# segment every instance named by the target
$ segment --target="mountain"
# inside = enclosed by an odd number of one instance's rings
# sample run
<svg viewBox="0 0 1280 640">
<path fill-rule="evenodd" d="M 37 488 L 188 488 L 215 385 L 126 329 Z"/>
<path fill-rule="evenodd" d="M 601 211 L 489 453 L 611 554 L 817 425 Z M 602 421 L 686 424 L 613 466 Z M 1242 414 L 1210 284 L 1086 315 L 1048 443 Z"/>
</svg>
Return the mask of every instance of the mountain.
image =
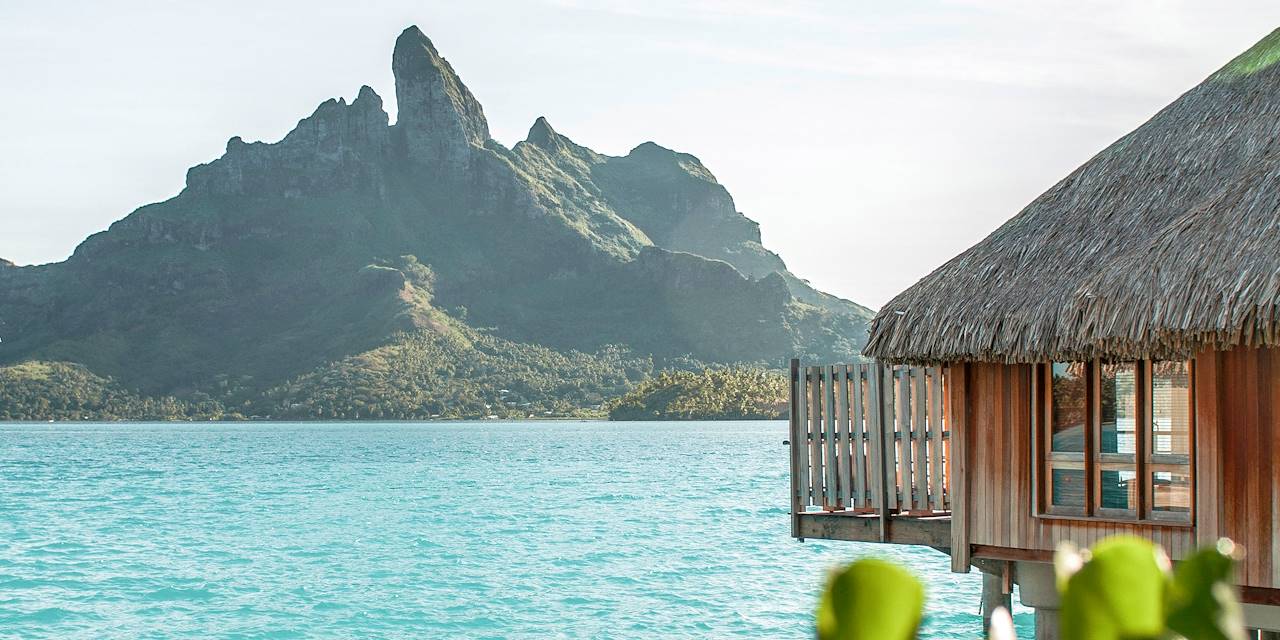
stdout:
<svg viewBox="0 0 1280 640">
<path fill-rule="evenodd" d="M 491 139 L 482 106 L 424 34 L 412 26 L 397 38 L 392 61 L 399 114 L 393 125 L 374 90 L 362 86 L 354 100 L 329 99 L 275 144 L 231 138 L 222 157 L 189 169 L 185 188 L 170 200 L 141 207 L 103 232 L 89 236 L 64 263 L 20 267 L 0 260 L 0 365 L 66 363 L 138 395 L 225 402 L 237 410 L 283 416 L 316 380 L 335 367 L 369 374 L 369 362 L 379 361 L 384 381 L 418 370 L 423 389 L 440 388 L 440 371 L 471 371 L 466 363 L 485 359 L 480 343 L 538 361 L 497 358 L 492 366 L 567 376 L 555 358 L 621 366 L 631 375 L 587 393 L 563 393 L 578 405 L 621 390 L 656 369 L 691 363 L 755 362 L 778 367 L 792 355 L 829 359 L 855 359 L 865 338 L 870 310 L 811 288 L 761 244 L 758 225 L 737 211 L 731 196 L 698 159 L 646 141 L 621 158 L 599 154 L 556 132 L 544 117 L 535 121 L 526 139 L 508 148 Z M 502 384 L 501 377 L 472 377 L 483 385 Z M 395 356 L 432 365 L 402 367 Z M 377 387 L 361 401 L 364 407 L 386 389 Z M 551 391 L 536 407 L 554 405 Z M 490 402 L 473 399 L 469 413 Z"/>
</svg>

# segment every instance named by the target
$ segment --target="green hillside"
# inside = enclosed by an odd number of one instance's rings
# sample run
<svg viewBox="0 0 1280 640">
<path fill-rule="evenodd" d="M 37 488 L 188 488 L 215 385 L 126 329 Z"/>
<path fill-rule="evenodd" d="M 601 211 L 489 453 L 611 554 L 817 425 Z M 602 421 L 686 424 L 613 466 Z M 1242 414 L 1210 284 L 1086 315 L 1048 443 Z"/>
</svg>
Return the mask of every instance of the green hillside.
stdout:
<svg viewBox="0 0 1280 640">
<path fill-rule="evenodd" d="M 354 100 L 327 100 L 277 143 L 229 141 L 224 156 L 188 170 L 186 187 L 172 199 L 145 206 L 84 241 L 64 263 L 22 267 L 0 261 L 0 367 L 32 361 L 74 363 L 137 398 L 169 398 L 198 403 L 210 396 L 238 414 L 299 417 L 478 415 L 486 404 L 495 414 L 587 412 L 639 379 L 628 373 L 590 381 L 574 367 L 680 368 L 685 363 L 782 365 L 791 356 L 839 361 L 857 357 L 871 313 L 863 307 L 812 289 L 761 243 L 758 225 L 738 211 L 730 194 L 696 157 L 644 142 L 622 158 L 598 154 L 559 133 L 540 117 L 525 140 L 508 149 L 490 138 L 482 106 L 424 34 L 412 27 L 398 37 L 392 59 L 399 112 L 394 126 L 373 89 L 363 86 Z M 494 394 L 523 376 L 531 386 L 514 406 Z M 36 409 L 23 417 L 51 417 Z"/>
<path fill-rule="evenodd" d="M 717 367 L 698 371 L 682 370 L 664 371 L 640 384 L 632 390 L 609 404 L 609 415 L 611 420 L 713 420 L 736 419 L 785 419 L 788 388 L 786 376 L 783 372 L 752 367 Z"/>
<path fill-rule="evenodd" d="M 66 363 L 31 361 L 0 368 L 0 420 L 131 420 L 136 421 L 237 419 L 242 416 L 227 413 L 219 403 L 210 399 L 179 400 L 172 397 L 153 398 L 139 396 L 110 379 L 95 375 L 82 366 Z"/>
</svg>

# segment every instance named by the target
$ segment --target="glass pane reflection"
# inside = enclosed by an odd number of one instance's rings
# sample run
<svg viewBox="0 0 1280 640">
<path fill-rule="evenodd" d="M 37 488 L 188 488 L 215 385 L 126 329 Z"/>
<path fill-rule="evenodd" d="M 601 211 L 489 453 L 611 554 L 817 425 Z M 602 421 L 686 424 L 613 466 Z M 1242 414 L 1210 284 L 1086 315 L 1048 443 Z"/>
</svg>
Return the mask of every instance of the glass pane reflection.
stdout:
<svg viewBox="0 0 1280 640">
<path fill-rule="evenodd" d="M 1152 511 L 1156 512 L 1177 513 L 1189 513 L 1191 504 L 1191 479 L 1189 474 L 1166 471 L 1157 471 L 1152 473 L 1152 488 L 1153 492 Z"/>
<path fill-rule="evenodd" d="M 1073 469 L 1053 468 L 1052 473 L 1052 488 L 1051 505 L 1062 507 L 1083 507 L 1085 503 L 1085 475 L 1082 469 Z"/>
<path fill-rule="evenodd" d="M 1083 363 L 1052 363 L 1051 430 L 1052 428 L 1051 449 L 1056 452 L 1084 452 L 1084 440 L 1086 416 L 1086 397 L 1087 380 L 1085 376 L 1085 367 Z"/>
<path fill-rule="evenodd" d="M 1130 362 L 1123 364 L 1109 364 L 1102 366 L 1100 373 L 1100 408 L 1101 414 L 1099 452 L 1104 453 L 1132 454 L 1136 453 L 1137 420 L 1137 403 L 1136 366 Z"/>
</svg>

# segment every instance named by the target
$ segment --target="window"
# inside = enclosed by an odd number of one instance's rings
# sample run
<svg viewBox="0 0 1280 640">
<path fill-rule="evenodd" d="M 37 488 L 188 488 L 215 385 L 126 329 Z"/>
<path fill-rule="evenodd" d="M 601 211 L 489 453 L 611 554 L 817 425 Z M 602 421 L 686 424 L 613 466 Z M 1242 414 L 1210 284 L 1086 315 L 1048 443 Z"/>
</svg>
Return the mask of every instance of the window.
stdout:
<svg viewBox="0 0 1280 640">
<path fill-rule="evenodd" d="M 1036 471 L 1038 513 L 1059 516 L 1190 523 L 1192 511 L 1192 469 L 1193 423 L 1192 370 L 1189 362 L 1111 362 L 1096 360 L 1088 362 L 1055 362 L 1035 367 L 1035 393 L 1039 465 Z"/>
</svg>

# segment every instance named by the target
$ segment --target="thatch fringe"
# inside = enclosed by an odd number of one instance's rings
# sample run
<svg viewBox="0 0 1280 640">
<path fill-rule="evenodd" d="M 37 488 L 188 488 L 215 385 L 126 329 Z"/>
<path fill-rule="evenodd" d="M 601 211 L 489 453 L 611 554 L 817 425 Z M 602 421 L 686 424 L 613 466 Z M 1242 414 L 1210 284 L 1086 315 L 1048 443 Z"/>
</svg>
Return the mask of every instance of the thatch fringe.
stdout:
<svg viewBox="0 0 1280 640">
<path fill-rule="evenodd" d="M 940 267 L 886 305 L 873 321 L 865 354 L 883 360 L 921 364 L 968 360 L 1010 362 L 1104 358 L 1182 358 L 1204 348 L 1280 346 L 1280 63 L 1280 35 L 1277 31 L 1067 177 L 978 244 Z"/>
</svg>

